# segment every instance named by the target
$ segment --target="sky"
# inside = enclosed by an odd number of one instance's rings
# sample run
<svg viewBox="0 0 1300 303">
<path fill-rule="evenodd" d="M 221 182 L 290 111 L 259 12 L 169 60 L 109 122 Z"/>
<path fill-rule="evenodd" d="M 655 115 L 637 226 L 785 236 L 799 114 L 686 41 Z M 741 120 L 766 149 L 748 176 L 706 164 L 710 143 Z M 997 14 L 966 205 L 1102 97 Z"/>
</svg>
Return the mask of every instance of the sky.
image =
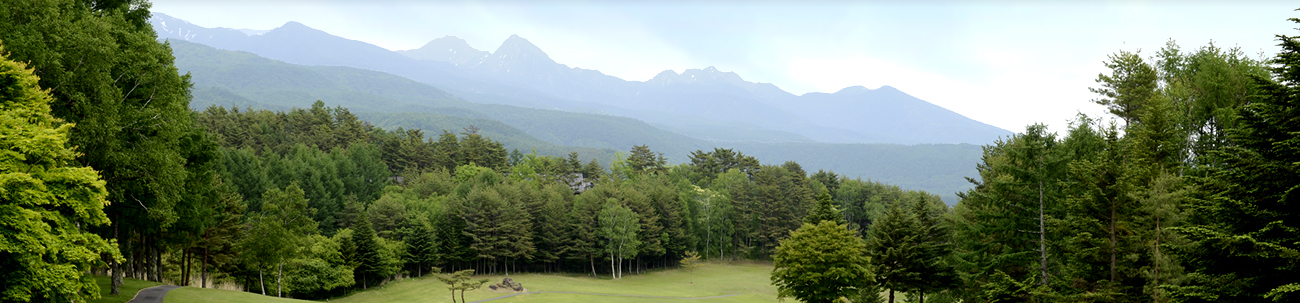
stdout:
<svg viewBox="0 0 1300 303">
<path fill-rule="evenodd" d="M 450 35 L 464 39 L 475 48 L 492 52 L 512 33 L 528 39 L 560 64 L 595 70 L 627 80 L 645 81 L 664 70 L 700 69 L 711 66 L 736 73 L 747 81 L 771 83 L 791 93 L 830 92 L 857 85 L 873 89 L 887 85 L 971 118 L 1018 133 L 1033 123 L 1046 123 L 1051 131 L 1064 132 L 1076 114 L 1104 115 L 1104 108 L 1090 101 L 1098 97 L 1089 91 L 1099 74 L 1109 72 L 1103 65 L 1108 55 L 1124 50 L 1150 57 L 1172 40 L 1187 51 L 1213 44 L 1223 48 L 1237 47 L 1254 59 L 1277 53 L 1275 34 L 1300 35 L 1289 18 L 1300 17 L 1299 4 L 1276 1 L 911 1 L 622 1 L 606 2 L 566 1 L 537 3 L 521 1 L 263 1 L 155 0 L 152 9 L 203 27 L 269 30 L 293 20 L 340 37 L 367 42 L 391 50 L 416 49 L 433 39 Z"/>
</svg>

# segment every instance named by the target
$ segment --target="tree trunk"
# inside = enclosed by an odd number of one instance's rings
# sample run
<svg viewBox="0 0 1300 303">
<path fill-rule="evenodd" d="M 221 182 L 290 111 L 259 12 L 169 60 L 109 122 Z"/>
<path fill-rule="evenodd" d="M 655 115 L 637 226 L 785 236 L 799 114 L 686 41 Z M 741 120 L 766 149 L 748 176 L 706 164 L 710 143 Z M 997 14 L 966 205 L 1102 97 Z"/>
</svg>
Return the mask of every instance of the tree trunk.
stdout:
<svg viewBox="0 0 1300 303">
<path fill-rule="evenodd" d="M 590 254 L 589 255 L 589 261 L 591 265 L 592 273 L 592 277 L 594 278 L 598 278 L 598 276 L 596 274 L 595 268 L 594 265 L 594 256 Z"/>
<path fill-rule="evenodd" d="M 615 257 L 612 253 L 610 257 L 611 263 L 610 262 L 611 268 L 611 280 L 617 279 L 617 276 L 615 268 Z"/>
<path fill-rule="evenodd" d="M 889 289 L 889 295 L 888 297 L 889 303 L 894 303 L 895 298 L 895 294 L 893 288 Z"/>
<path fill-rule="evenodd" d="M 123 283 L 123 276 L 121 262 L 120 258 L 113 257 L 111 265 L 112 269 L 111 288 L 111 295 L 120 295 L 120 288 Z M 122 241 L 119 232 L 119 226 L 120 216 L 117 216 L 117 220 L 112 221 L 113 227 L 114 239 L 118 239 L 118 243 L 122 243 Z"/>
<path fill-rule="evenodd" d="M 157 239 L 155 239 L 152 250 L 153 252 L 153 259 L 152 266 L 153 270 L 152 273 L 154 277 L 153 278 L 155 282 L 162 282 L 161 269 L 161 246 L 157 243 Z"/>
<path fill-rule="evenodd" d="M 262 295 L 266 295 L 265 285 L 264 280 L 263 270 L 259 268 L 259 282 L 261 290 Z"/>
<path fill-rule="evenodd" d="M 181 269 L 180 286 L 189 286 L 189 260 L 188 249 L 182 248 L 181 253 L 182 251 L 181 261 L 182 259 Z"/>
<path fill-rule="evenodd" d="M 280 260 L 280 261 L 277 267 L 277 276 L 276 280 L 277 288 L 277 297 L 283 297 L 282 290 L 282 279 L 283 269 L 282 271 L 283 264 L 283 260 Z"/>
<path fill-rule="evenodd" d="M 208 260 L 209 251 L 207 247 L 205 247 L 202 259 L 200 278 L 201 280 L 201 288 L 207 288 L 207 271 L 206 271 Z"/>
</svg>

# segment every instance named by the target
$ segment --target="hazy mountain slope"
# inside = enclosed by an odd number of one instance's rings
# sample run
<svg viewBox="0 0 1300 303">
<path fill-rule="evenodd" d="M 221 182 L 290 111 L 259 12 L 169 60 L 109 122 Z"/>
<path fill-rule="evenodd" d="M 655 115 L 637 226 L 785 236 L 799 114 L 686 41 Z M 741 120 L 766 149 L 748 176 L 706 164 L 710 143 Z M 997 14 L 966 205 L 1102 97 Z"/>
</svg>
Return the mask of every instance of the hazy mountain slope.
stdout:
<svg viewBox="0 0 1300 303">
<path fill-rule="evenodd" d="M 189 72 L 196 87 L 192 108 L 201 109 L 213 104 L 227 106 L 233 105 L 272 109 L 305 108 L 317 100 L 323 100 L 332 106 L 343 106 L 361 115 L 376 113 L 425 113 L 443 116 L 501 121 L 536 139 L 558 146 L 576 146 L 625 150 L 636 144 L 651 144 L 679 155 L 708 146 L 703 141 L 655 128 L 637 120 L 614 116 L 576 113 L 467 102 L 430 86 L 390 74 L 345 67 L 301 66 L 263 58 L 249 53 L 219 50 L 211 47 L 182 41 L 170 41 L 176 58 L 176 65 L 181 72 Z M 405 126 L 422 128 L 431 123 L 421 122 L 425 124 Z M 530 146 L 519 146 L 520 150 L 531 150 Z M 457 130 L 469 124 L 450 128 Z"/>
<path fill-rule="evenodd" d="M 438 38 L 422 48 L 398 52 L 408 56 L 450 63 L 481 78 L 530 88 L 559 98 L 606 105 L 605 111 L 640 119 L 659 125 L 674 125 L 670 121 L 689 119 L 729 122 L 763 121 L 760 129 L 790 133 L 825 142 L 942 143 L 988 143 L 1010 132 L 969 118 L 888 87 L 877 90 L 850 88 L 834 94 L 814 93 L 796 97 L 771 84 L 748 82 L 735 73 L 719 71 L 715 68 L 689 69 L 680 74 L 668 70 L 645 82 L 626 81 L 591 70 L 571 68 L 553 61 L 539 48 L 519 36 L 511 36 L 494 52 L 488 53 L 474 49 L 455 37 Z M 711 132 L 706 128 L 686 126 L 677 130 L 701 138 L 712 136 L 727 138 L 733 136 Z"/>
<path fill-rule="evenodd" d="M 610 105 L 572 99 L 559 98 L 518 84 L 522 81 L 510 81 L 485 73 L 458 68 L 450 56 L 442 60 L 417 60 L 367 43 L 341 38 L 293 21 L 259 35 L 245 35 L 243 31 L 227 29 L 208 29 L 156 12 L 150 21 L 161 39 L 185 40 L 231 51 L 245 51 L 276 60 L 305 65 L 348 66 L 388 73 L 436 86 L 475 103 L 489 103 L 513 105 L 530 108 L 559 109 L 563 111 L 612 114 L 616 116 L 633 117 L 633 113 Z M 745 138 L 755 138 L 765 140 L 790 140 L 790 135 L 781 131 L 734 129 L 727 124 L 711 124 L 705 121 L 705 125 L 694 130 L 712 134 L 713 129 L 720 133 L 745 134 Z M 537 60 L 516 60 L 528 53 L 538 54 L 540 49 L 525 49 L 531 45 L 519 37 L 520 43 L 510 44 L 499 50 L 500 56 L 490 61 L 498 66 L 519 65 Z M 528 73 L 520 73 L 517 69 L 507 68 L 499 71 L 505 74 L 535 75 L 556 67 L 552 65 L 537 65 Z M 612 83 L 625 81 L 604 75 L 604 81 Z M 430 49 L 441 48 L 441 44 L 430 43 Z M 581 70 L 587 74 L 600 74 L 592 70 Z M 465 45 L 466 52 L 477 52 Z M 440 59 L 437 55 L 427 59 Z"/>
<path fill-rule="evenodd" d="M 686 162 L 690 151 L 718 147 L 731 148 L 760 158 L 766 163 L 778 164 L 788 160 L 800 162 L 807 170 L 829 169 L 848 176 L 856 176 L 933 192 L 951 198 L 953 189 L 968 188 L 962 176 L 975 176 L 974 165 L 980 155 L 979 148 L 963 148 L 958 145 L 925 145 L 778 143 L 710 142 L 662 130 L 637 120 L 622 117 L 525 108 L 495 104 L 480 104 L 467 102 L 434 87 L 390 74 L 353 68 L 293 65 L 243 52 L 226 51 L 183 41 L 171 41 L 179 70 L 191 73 L 195 85 L 193 107 L 204 107 L 211 104 L 250 106 L 275 109 L 310 106 L 315 100 L 322 100 L 331 106 L 344 105 L 360 116 L 386 128 L 400 127 L 425 129 L 427 134 L 437 134 L 443 129 L 455 132 L 471 124 L 482 128 L 483 133 L 506 144 L 507 148 L 528 152 L 535 148 L 540 154 L 561 155 L 578 150 L 585 159 L 595 158 L 607 164 L 613 150 L 627 150 L 633 145 L 649 145 L 651 149 L 665 154 L 673 164 Z"/>
</svg>

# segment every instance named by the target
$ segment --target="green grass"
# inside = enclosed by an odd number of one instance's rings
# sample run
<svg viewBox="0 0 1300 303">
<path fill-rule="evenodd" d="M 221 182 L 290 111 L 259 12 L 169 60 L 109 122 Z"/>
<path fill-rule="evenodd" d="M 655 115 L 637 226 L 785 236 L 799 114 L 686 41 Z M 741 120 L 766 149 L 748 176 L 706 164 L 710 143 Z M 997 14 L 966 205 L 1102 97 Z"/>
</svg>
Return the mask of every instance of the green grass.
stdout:
<svg viewBox="0 0 1300 303">
<path fill-rule="evenodd" d="M 90 301 L 90 303 L 119 303 L 126 302 L 132 299 L 140 289 L 161 285 L 161 283 L 127 278 L 123 280 L 123 284 L 120 289 L 120 295 L 110 295 L 111 290 L 110 277 L 108 276 L 95 275 L 94 277 L 100 289 L 101 297 L 100 299 Z"/>
<path fill-rule="evenodd" d="M 722 298 L 695 300 L 690 302 L 776 302 L 775 289 L 770 283 L 771 264 L 758 262 L 737 262 L 733 263 L 705 263 L 694 272 L 694 285 L 689 283 L 690 273 L 674 269 L 649 272 L 641 275 L 627 274 L 621 280 L 611 280 L 606 276 L 599 280 L 582 275 L 562 274 L 525 274 L 511 275 L 512 279 L 523 284 L 530 291 L 567 291 L 612 294 L 643 295 L 679 297 L 702 297 L 735 294 L 740 295 Z M 330 301 L 347 303 L 356 302 L 428 303 L 451 302 L 450 293 L 443 284 L 431 276 L 398 281 Z M 298 300 L 284 299 L 243 292 L 186 287 L 170 291 L 163 302 L 172 303 L 234 302 L 260 303 L 265 302 L 307 302 Z M 492 302 L 664 302 L 670 299 L 584 295 L 578 294 L 545 293 L 523 295 Z M 492 291 L 485 288 L 465 293 L 465 298 L 472 301 L 504 296 L 514 293 Z M 475 276 L 476 279 L 488 279 L 497 284 L 504 275 Z"/>
<path fill-rule="evenodd" d="M 164 303 L 198 303 L 237 302 L 260 303 L 265 302 L 269 303 L 310 302 L 310 301 L 280 298 L 269 296 L 265 296 L 255 293 L 205 288 L 184 287 L 169 291 L 164 299 Z"/>
<path fill-rule="evenodd" d="M 776 302 L 776 292 L 769 279 L 772 267 L 771 263 L 738 262 L 734 263 L 706 263 L 694 272 L 694 285 L 689 283 L 690 273 L 680 270 L 664 270 L 651 272 L 640 275 L 626 274 L 621 280 L 610 280 L 606 275 L 602 280 L 580 275 L 528 274 L 511 275 L 512 279 L 523 284 L 530 291 L 569 291 L 594 293 L 683 297 L 702 297 L 735 294 L 741 295 L 716 299 L 694 300 L 690 302 Z M 389 283 L 383 289 L 357 293 L 331 302 L 388 302 L 421 303 L 450 302 L 450 293 L 443 284 L 431 277 Z M 664 298 L 643 298 L 550 293 L 522 295 L 492 302 L 664 302 Z M 499 292 L 483 289 L 465 293 L 465 298 L 472 301 L 508 295 L 514 292 Z M 488 278 L 494 283 L 498 283 L 504 276 L 477 276 L 476 279 Z"/>
</svg>

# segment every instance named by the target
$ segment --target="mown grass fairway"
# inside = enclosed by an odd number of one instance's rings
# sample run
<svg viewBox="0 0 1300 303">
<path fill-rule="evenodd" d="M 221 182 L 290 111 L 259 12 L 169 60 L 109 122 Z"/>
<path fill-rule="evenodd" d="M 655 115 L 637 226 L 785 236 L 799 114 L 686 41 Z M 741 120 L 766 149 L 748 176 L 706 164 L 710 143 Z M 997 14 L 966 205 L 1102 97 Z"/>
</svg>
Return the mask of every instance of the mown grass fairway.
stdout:
<svg viewBox="0 0 1300 303">
<path fill-rule="evenodd" d="M 662 296 L 677 297 L 702 297 L 735 294 L 739 296 L 691 301 L 696 302 L 776 302 L 775 288 L 770 285 L 769 275 L 772 267 L 771 263 L 740 262 L 731 264 L 717 263 L 707 263 L 695 270 L 694 285 L 689 284 L 689 273 L 681 270 L 666 270 L 650 272 L 640 275 L 627 274 L 621 280 L 610 280 L 607 275 L 602 279 L 595 279 L 581 275 L 523 274 L 510 276 L 530 291 L 567 291 L 610 294 Z M 387 285 L 385 290 L 362 292 L 332 302 L 406 302 L 417 303 L 450 302 L 450 292 L 446 290 L 445 285 L 432 278 L 403 281 Z M 492 302 L 661 302 L 669 299 L 657 298 L 644 298 L 551 293 L 522 295 Z M 513 292 L 497 292 L 489 290 L 466 292 L 466 299 L 472 301 L 508 295 Z M 484 276 L 497 284 L 505 276 Z"/>
<path fill-rule="evenodd" d="M 239 302 L 260 303 L 264 302 L 271 303 L 289 303 L 293 302 L 304 303 L 313 301 L 278 298 L 271 296 L 265 296 L 254 293 L 224 290 L 187 287 L 183 287 L 169 291 L 164 299 L 164 303 L 196 303 Z"/>
<path fill-rule="evenodd" d="M 565 274 L 511 274 L 511 278 L 521 283 L 530 291 L 564 291 L 605 294 L 662 296 L 669 297 L 704 297 L 739 294 L 735 296 L 709 299 L 691 300 L 689 302 L 776 302 L 775 288 L 770 284 L 769 277 L 772 267 L 771 263 L 755 262 L 737 262 L 733 263 L 706 263 L 696 270 L 694 276 L 695 285 L 689 284 L 689 272 L 674 269 L 655 271 L 639 275 L 627 274 L 621 280 L 610 280 L 608 276 L 596 279 L 581 275 Z M 410 279 L 387 284 L 381 288 L 374 288 L 330 301 L 348 303 L 377 302 L 408 303 L 451 303 L 451 292 L 435 278 L 429 276 L 424 278 Z M 305 302 L 231 291 L 191 288 L 182 288 L 171 291 L 164 301 L 168 303 L 213 302 Z M 558 293 L 520 295 L 491 302 L 662 302 L 673 300 L 664 298 L 647 298 Z M 498 292 L 489 290 L 485 288 L 464 293 L 469 302 L 508 295 L 514 292 Z M 475 276 L 476 279 L 488 279 L 498 284 L 504 275 L 489 276 Z"/>
<path fill-rule="evenodd" d="M 120 289 L 120 295 L 110 295 L 111 289 L 111 281 L 109 276 L 95 275 L 96 282 L 99 287 L 102 297 L 97 300 L 90 301 L 90 303 L 122 303 L 131 300 L 136 295 L 139 290 L 150 287 L 162 284 L 143 280 L 124 278 L 123 284 Z"/>
</svg>

